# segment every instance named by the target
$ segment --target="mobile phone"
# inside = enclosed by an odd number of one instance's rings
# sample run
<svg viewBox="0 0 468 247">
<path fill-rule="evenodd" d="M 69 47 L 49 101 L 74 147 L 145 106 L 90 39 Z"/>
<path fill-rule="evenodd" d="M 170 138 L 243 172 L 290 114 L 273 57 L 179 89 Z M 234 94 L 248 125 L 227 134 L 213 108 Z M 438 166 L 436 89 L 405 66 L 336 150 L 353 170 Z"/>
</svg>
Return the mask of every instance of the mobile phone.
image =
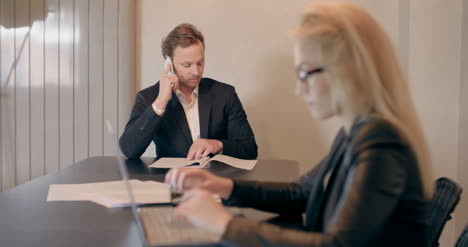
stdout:
<svg viewBox="0 0 468 247">
<path fill-rule="evenodd" d="M 166 70 L 168 64 L 169 66 L 170 64 L 170 69 L 168 73 L 168 75 L 172 75 L 173 73 L 173 67 L 171 58 L 168 55 L 164 62 L 164 70 Z"/>
</svg>

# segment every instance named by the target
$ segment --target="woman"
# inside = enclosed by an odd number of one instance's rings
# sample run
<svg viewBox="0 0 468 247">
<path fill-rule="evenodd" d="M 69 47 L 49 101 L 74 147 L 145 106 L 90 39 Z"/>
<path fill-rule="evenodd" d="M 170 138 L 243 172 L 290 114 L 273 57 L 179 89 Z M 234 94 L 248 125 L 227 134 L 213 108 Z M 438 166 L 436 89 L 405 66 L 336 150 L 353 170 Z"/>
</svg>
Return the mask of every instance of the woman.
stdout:
<svg viewBox="0 0 468 247">
<path fill-rule="evenodd" d="M 184 200 L 175 210 L 176 214 L 185 218 L 193 224 L 222 235 L 222 244 L 241 246 L 425 246 L 426 212 L 431 193 L 431 174 L 429 154 L 409 93 L 408 86 L 402 73 L 389 38 L 375 20 L 364 10 L 349 3 L 326 3 L 313 4 L 305 8 L 301 24 L 292 33 L 295 43 L 295 61 L 297 68 L 298 94 L 303 97 L 315 117 L 322 120 L 335 116 L 343 121 L 344 127 L 339 131 L 329 153 L 316 167 L 294 183 L 269 183 L 241 181 L 218 177 L 202 169 L 172 169 L 166 176 L 166 182 L 179 191 L 185 190 Z M 269 224 L 231 216 L 213 197 L 212 193 L 221 196 L 227 205 L 246 206 L 274 212 L 292 212 L 305 213 L 304 230 L 291 230 Z"/>
</svg>

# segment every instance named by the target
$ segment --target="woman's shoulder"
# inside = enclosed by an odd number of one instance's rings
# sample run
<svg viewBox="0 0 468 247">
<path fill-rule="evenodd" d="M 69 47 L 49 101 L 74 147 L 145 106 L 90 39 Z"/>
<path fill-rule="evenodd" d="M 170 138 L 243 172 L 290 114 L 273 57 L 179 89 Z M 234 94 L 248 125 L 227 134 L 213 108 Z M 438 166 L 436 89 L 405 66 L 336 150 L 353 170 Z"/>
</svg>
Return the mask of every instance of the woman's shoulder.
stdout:
<svg viewBox="0 0 468 247">
<path fill-rule="evenodd" d="M 385 146 L 403 149 L 408 149 L 409 147 L 408 143 L 401 130 L 398 129 L 394 124 L 387 120 L 382 118 L 372 118 L 366 120 L 355 123 L 350 131 L 351 143 L 355 150 L 356 151 L 363 149 L 374 147 L 380 147 Z"/>
<path fill-rule="evenodd" d="M 416 154 L 414 150 L 407 140 L 402 131 L 390 121 L 383 119 L 371 119 L 360 124 L 354 130 L 350 146 L 350 159 L 354 165 L 363 164 L 369 164 L 365 166 L 366 174 L 393 174 L 400 175 L 404 173 L 413 174 L 417 174 L 418 168 L 418 163 Z"/>
</svg>

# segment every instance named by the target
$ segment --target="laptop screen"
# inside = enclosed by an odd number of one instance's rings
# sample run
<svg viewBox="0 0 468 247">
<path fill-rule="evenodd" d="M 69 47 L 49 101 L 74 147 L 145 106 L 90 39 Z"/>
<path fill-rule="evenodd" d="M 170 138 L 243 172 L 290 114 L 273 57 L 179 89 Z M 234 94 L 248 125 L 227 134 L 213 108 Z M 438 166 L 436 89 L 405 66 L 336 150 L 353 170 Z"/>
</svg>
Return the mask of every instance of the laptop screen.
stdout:
<svg viewBox="0 0 468 247">
<path fill-rule="evenodd" d="M 134 196 L 131 186 L 129 182 L 129 176 L 128 171 L 124 163 L 123 157 L 119 150 L 118 143 L 118 139 L 116 133 L 112 127 L 109 120 L 105 120 L 108 133 L 110 134 L 114 144 L 114 154 L 117 160 L 118 165 L 120 173 L 125 185 L 126 190 L 127 190 L 130 201 L 131 209 L 133 217 L 136 221 L 139 235 L 141 240 L 146 247 L 148 245 L 145 236 L 142 222 L 138 214 Z"/>
</svg>

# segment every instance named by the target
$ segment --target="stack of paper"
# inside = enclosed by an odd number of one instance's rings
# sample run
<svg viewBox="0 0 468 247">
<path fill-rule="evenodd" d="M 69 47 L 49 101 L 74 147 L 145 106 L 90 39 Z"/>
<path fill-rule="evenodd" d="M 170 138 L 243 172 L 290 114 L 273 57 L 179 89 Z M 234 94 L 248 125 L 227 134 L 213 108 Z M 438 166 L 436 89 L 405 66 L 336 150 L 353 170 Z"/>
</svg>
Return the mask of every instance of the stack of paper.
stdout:
<svg viewBox="0 0 468 247">
<path fill-rule="evenodd" d="M 124 181 L 110 181 L 112 182 L 107 182 L 80 184 L 54 184 L 50 185 L 48 194 L 47 201 L 91 201 L 109 208 L 114 207 L 121 207 L 130 206 L 130 201 Z M 129 180 L 130 186 L 134 195 L 135 203 L 139 204 L 158 203 L 169 203 L 171 199 L 170 189 L 168 184 L 152 181 Z"/>
</svg>

